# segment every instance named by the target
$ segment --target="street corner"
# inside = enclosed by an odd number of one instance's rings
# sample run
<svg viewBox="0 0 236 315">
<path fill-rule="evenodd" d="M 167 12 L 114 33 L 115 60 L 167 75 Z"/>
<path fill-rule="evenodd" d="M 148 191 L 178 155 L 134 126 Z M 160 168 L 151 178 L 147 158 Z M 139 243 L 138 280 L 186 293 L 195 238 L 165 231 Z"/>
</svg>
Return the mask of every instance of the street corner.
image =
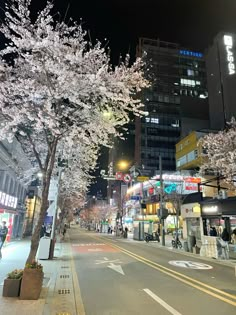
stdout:
<svg viewBox="0 0 236 315">
<path fill-rule="evenodd" d="M 83 253 L 87 253 L 110 252 L 119 252 L 119 250 L 115 248 L 110 245 L 103 243 L 79 243 L 75 244 L 71 244 L 72 250 L 75 252 Z"/>
</svg>

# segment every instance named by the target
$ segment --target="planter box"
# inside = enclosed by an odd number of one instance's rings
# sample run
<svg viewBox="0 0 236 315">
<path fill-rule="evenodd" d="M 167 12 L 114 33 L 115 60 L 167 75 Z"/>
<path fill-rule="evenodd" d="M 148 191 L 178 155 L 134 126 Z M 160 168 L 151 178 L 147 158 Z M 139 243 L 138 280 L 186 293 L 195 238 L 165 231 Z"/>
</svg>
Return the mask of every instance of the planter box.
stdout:
<svg viewBox="0 0 236 315">
<path fill-rule="evenodd" d="M 4 282 L 2 296 L 5 297 L 18 297 L 20 293 L 21 281 L 21 279 L 5 279 Z"/>
<path fill-rule="evenodd" d="M 43 275 L 44 275 L 41 269 L 35 269 L 25 268 L 23 274 L 20 292 L 20 299 L 25 300 L 37 300 L 40 296 L 43 280 Z"/>
</svg>

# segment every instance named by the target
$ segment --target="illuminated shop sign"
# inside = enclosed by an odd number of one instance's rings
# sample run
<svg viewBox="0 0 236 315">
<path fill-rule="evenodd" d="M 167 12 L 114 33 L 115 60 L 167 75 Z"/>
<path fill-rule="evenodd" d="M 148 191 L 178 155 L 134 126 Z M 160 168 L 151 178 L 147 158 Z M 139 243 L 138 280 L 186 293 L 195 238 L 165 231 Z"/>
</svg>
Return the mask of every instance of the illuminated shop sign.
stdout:
<svg viewBox="0 0 236 315">
<path fill-rule="evenodd" d="M 17 207 L 17 200 L 19 200 L 15 197 L 9 195 L 5 193 L 0 191 L 0 204 L 8 207 L 15 208 Z"/>
<path fill-rule="evenodd" d="M 210 214 L 208 215 L 215 214 L 219 214 L 219 209 L 217 205 L 211 205 L 206 206 L 203 206 L 202 211 L 204 214 Z"/>
<path fill-rule="evenodd" d="M 228 66 L 228 70 L 230 75 L 235 74 L 235 62 L 233 54 L 233 40 L 232 36 L 228 35 L 224 35 L 224 42 L 226 50 Z"/>
<path fill-rule="evenodd" d="M 195 52 L 187 50 L 181 50 L 178 52 L 182 55 L 196 57 L 202 58 L 203 56 L 203 54 L 199 52 Z"/>
<path fill-rule="evenodd" d="M 177 186 L 177 184 L 175 183 L 169 183 L 171 184 L 164 185 L 164 191 L 168 194 L 172 194 L 170 193 L 176 192 Z"/>
</svg>

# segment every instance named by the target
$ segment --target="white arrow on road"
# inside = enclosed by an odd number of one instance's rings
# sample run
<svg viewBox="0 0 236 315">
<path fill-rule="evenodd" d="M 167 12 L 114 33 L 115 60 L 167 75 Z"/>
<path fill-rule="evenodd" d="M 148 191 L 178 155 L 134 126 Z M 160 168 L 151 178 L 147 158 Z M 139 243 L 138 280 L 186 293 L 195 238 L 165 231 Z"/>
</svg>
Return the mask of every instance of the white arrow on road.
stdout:
<svg viewBox="0 0 236 315">
<path fill-rule="evenodd" d="M 123 275 L 125 275 L 121 266 L 120 265 L 116 265 L 112 263 L 110 263 L 107 267 L 114 270 L 115 271 Z"/>
</svg>

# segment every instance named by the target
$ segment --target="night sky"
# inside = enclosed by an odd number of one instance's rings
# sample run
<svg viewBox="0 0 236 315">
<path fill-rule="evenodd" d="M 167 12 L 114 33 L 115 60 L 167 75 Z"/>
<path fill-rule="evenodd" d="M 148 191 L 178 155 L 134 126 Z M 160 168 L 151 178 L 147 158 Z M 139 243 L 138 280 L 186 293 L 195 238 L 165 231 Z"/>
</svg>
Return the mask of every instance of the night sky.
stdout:
<svg viewBox="0 0 236 315">
<path fill-rule="evenodd" d="M 134 59 L 136 46 L 139 37 L 158 38 L 164 41 L 176 42 L 187 48 L 195 50 L 204 50 L 211 44 L 215 35 L 220 31 L 236 31 L 236 0 L 132 0 L 58 0 L 54 0 L 55 6 L 54 12 L 60 12 L 61 19 L 69 20 L 69 16 L 78 21 L 82 19 L 84 29 L 89 30 L 90 36 L 93 41 L 97 39 L 103 42 L 106 38 L 112 54 L 112 62 L 117 64 L 119 56 L 129 52 Z M 43 8 L 46 2 L 45 0 L 32 0 L 33 12 Z M 92 186 L 91 193 L 94 194 L 101 188 L 105 192 L 106 183 L 99 180 L 97 185 Z M 104 168 L 104 159 L 100 159 L 100 167 Z M 0 7 L 3 8 L 5 0 L 0 0 Z M 3 13 L 1 11 L 0 19 Z"/>
<path fill-rule="evenodd" d="M 133 0 L 61 0 L 54 0 L 56 11 L 60 11 L 63 18 L 68 7 L 67 17 L 72 17 L 77 20 L 82 19 L 84 24 L 84 28 L 90 30 L 91 38 L 103 40 L 106 38 L 109 40 L 109 45 L 113 53 L 113 57 L 118 59 L 119 54 L 129 52 L 134 55 L 138 37 L 160 38 L 162 40 L 180 43 L 187 48 L 204 50 L 212 42 L 213 38 L 220 30 L 231 31 L 236 30 L 236 0 Z M 39 0 L 33 0 L 33 3 L 42 6 L 45 1 Z"/>
</svg>

